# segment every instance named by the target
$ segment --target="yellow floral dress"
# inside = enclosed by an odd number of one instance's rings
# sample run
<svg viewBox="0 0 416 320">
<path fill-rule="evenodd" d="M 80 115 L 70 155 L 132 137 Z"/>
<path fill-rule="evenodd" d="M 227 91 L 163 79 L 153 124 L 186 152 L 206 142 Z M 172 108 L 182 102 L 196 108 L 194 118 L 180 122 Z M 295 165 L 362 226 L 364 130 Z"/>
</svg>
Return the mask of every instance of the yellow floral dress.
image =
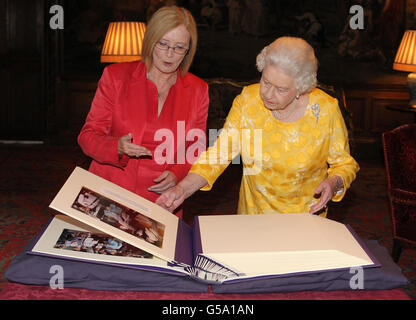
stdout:
<svg viewBox="0 0 416 320">
<path fill-rule="evenodd" d="M 341 201 L 360 167 L 350 154 L 346 127 L 336 99 L 315 88 L 309 95 L 309 102 L 304 116 L 296 122 L 288 123 L 282 122 L 273 117 L 271 111 L 264 106 L 259 94 L 259 83 L 244 88 L 241 94 L 236 97 L 222 130 L 213 146 L 209 147 L 192 166 L 190 172 L 198 174 L 206 179 L 208 184 L 200 190 L 210 190 L 216 180 L 231 162 L 239 161 L 239 154 L 243 163 L 243 173 L 239 195 L 238 214 L 289 213 L 309 212 L 310 207 L 320 200 L 313 196 L 315 188 L 327 177 L 337 175 L 343 177 L 344 191 L 334 196 L 332 201 Z"/>
</svg>

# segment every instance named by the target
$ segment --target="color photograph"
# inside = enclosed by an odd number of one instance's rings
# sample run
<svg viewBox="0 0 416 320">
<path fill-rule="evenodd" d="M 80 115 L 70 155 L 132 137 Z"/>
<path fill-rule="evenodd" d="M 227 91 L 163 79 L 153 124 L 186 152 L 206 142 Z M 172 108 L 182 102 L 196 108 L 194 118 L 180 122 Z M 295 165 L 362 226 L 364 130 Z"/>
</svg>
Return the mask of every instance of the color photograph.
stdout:
<svg viewBox="0 0 416 320">
<path fill-rule="evenodd" d="M 140 249 L 134 247 L 116 238 L 103 234 L 98 234 L 75 230 L 64 229 L 54 247 L 55 248 L 74 251 L 91 253 L 105 255 L 109 255 L 140 258 L 152 258 L 152 255 Z"/>
<path fill-rule="evenodd" d="M 161 248 L 163 241 L 165 226 L 161 223 L 141 214 L 114 201 L 83 186 L 72 205 L 73 208 L 90 216 L 98 219 L 119 229 L 143 239 L 147 242 Z"/>
</svg>

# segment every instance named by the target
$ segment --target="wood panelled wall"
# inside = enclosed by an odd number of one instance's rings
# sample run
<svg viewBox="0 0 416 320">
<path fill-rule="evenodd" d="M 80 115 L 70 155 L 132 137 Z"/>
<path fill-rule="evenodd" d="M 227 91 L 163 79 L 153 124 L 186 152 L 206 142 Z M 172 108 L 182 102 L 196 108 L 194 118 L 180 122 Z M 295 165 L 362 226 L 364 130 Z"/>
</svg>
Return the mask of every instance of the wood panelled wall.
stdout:
<svg viewBox="0 0 416 320">
<path fill-rule="evenodd" d="M 346 87 L 345 90 L 347 107 L 352 115 L 353 129 L 353 144 L 354 146 L 353 153 L 357 158 L 366 159 L 383 159 L 381 137 L 382 132 L 388 131 L 406 123 L 411 123 L 415 121 L 415 116 L 411 113 L 398 111 L 392 108 L 393 105 L 407 107 L 409 100 L 408 86 L 388 83 L 381 85 L 365 85 Z"/>
<path fill-rule="evenodd" d="M 386 83 L 382 85 L 368 85 L 352 86 L 344 88 L 345 90 L 347 106 L 352 115 L 353 129 L 353 136 L 355 148 L 355 156 L 364 158 L 379 157 L 381 152 L 381 133 L 394 128 L 402 124 L 414 122 L 414 114 L 396 111 L 389 108 L 392 104 L 407 106 L 409 99 L 409 93 L 406 85 L 398 85 Z M 97 86 L 97 81 L 64 81 L 59 83 L 57 93 L 57 128 L 60 128 L 54 136 L 55 142 L 67 144 L 76 144 L 76 138 L 84 122 L 91 105 Z"/>
<path fill-rule="evenodd" d="M 97 86 L 98 73 L 87 79 L 71 78 L 61 78 L 63 61 L 62 49 L 63 31 L 49 29 L 49 8 L 55 4 L 64 4 L 66 0 L 0 0 L 0 95 L 2 99 L 0 103 L 0 140 L 8 139 L 41 140 L 51 143 L 76 144 L 76 138 L 84 122 Z M 381 133 L 405 123 L 414 122 L 414 115 L 389 109 L 389 105 L 396 104 L 407 105 L 409 96 L 405 81 L 400 84 L 386 82 L 376 85 L 358 85 L 345 87 L 347 105 L 353 116 L 354 139 L 365 148 L 370 145 L 379 150 Z"/>
<path fill-rule="evenodd" d="M 59 1 L 45 0 L 0 0 L 0 95 L 2 99 L 0 106 L 0 140 L 44 140 L 48 132 L 48 120 L 53 114 L 56 68 L 56 55 L 55 44 L 57 37 L 57 31 L 49 29 L 49 8 L 54 4 L 59 4 Z"/>
<path fill-rule="evenodd" d="M 0 46 L 0 93 L 2 100 L 0 111 L 0 135 L 2 139 L 12 138 L 17 139 L 41 139 L 46 127 L 46 123 L 43 86 L 44 77 L 43 66 L 44 35 L 43 28 L 43 6 L 42 1 L 12 1 L 0 0 L 0 35 L 1 43 L 6 45 Z"/>
<path fill-rule="evenodd" d="M 60 81 L 57 83 L 56 98 L 56 115 L 54 127 L 56 128 L 55 133 L 48 138 L 49 142 L 56 144 L 74 145 L 77 144 L 77 137 L 84 123 L 92 103 L 98 83 L 97 81 L 87 81 Z"/>
<path fill-rule="evenodd" d="M 353 121 L 355 133 L 362 136 L 373 136 L 396 127 L 404 123 L 413 122 L 413 115 L 409 113 L 400 112 L 391 108 L 391 106 L 396 105 L 404 107 L 408 105 L 409 99 L 409 93 L 407 87 L 393 84 L 384 84 L 386 85 L 368 86 L 346 88 L 346 93 L 347 105 L 353 116 Z"/>
</svg>

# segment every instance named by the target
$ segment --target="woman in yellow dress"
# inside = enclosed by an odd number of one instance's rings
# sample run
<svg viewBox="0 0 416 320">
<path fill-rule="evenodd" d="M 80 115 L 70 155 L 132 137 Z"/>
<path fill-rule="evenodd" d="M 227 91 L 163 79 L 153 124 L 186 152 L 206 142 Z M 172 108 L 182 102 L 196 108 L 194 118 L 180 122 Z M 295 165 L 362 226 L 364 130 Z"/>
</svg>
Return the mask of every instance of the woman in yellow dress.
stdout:
<svg viewBox="0 0 416 320">
<path fill-rule="evenodd" d="M 303 39 L 291 37 L 281 37 L 263 49 L 257 58 L 257 68 L 263 74 L 259 83 L 245 87 L 234 101 L 223 128 L 214 145 L 207 149 L 193 165 L 186 178 L 174 187 L 164 192 L 155 202 L 171 212 L 197 190 L 210 190 L 216 180 L 235 157 L 240 155 L 243 162 L 243 174 L 239 195 L 238 214 L 289 213 L 309 212 L 326 216 L 328 201 L 341 201 L 359 169 L 358 164 L 350 154 L 346 127 L 336 99 L 316 88 L 317 62 L 313 48 Z"/>
</svg>

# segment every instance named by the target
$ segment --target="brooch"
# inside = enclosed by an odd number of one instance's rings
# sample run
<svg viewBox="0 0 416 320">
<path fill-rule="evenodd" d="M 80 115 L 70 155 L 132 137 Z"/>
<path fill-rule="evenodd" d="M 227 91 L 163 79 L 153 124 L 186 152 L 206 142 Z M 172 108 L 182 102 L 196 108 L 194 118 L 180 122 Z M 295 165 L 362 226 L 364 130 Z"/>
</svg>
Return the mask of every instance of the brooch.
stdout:
<svg viewBox="0 0 416 320">
<path fill-rule="evenodd" d="M 315 103 L 317 104 L 312 105 L 311 107 L 313 114 L 316 118 L 318 120 L 316 120 L 318 123 L 320 111 L 319 104 Z"/>
</svg>

